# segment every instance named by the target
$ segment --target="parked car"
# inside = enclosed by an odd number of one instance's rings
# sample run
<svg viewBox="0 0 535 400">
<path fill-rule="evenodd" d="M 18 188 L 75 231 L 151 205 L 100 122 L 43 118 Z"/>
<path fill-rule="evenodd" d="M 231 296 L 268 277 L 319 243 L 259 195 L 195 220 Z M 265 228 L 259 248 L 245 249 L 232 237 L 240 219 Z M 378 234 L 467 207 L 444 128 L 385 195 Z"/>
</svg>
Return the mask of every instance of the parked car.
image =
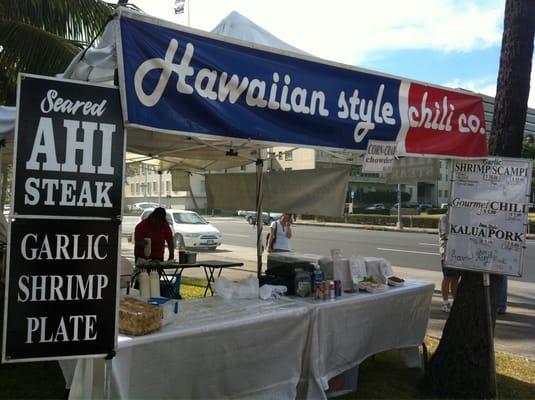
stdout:
<svg viewBox="0 0 535 400">
<path fill-rule="evenodd" d="M 418 205 L 418 209 L 421 211 L 426 211 L 428 209 L 433 208 L 433 205 L 429 203 L 421 203 L 419 204 Z"/>
<path fill-rule="evenodd" d="M 249 211 L 243 210 L 238 210 L 237 213 L 238 216 L 246 216 L 248 212 Z"/>
<path fill-rule="evenodd" d="M 366 210 L 384 210 L 385 208 L 384 204 L 382 203 L 378 203 L 374 204 L 370 205 L 372 206 L 366 207 Z"/>
<path fill-rule="evenodd" d="M 166 212 L 166 218 L 172 229 L 176 248 L 207 248 L 214 249 L 222 244 L 222 236 L 221 232 L 202 217 L 193 211 L 168 209 Z M 141 215 L 139 221 L 146 219 L 154 209 L 145 209 Z"/>
<path fill-rule="evenodd" d="M 160 204 L 152 202 L 140 202 L 132 205 L 132 210 L 143 211 L 146 209 L 153 209 L 160 206 Z"/>
<path fill-rule="evenodd" d="M 268 225 L 282 216 L 282 213 L 278 213 L 262 212 L 262 217 L 263 223 L 264 225 Z M 249 224 L 254 225 L 256 224 L 257 217 L 257 213 L 255 212 L 247 212 L 249 213 L 245 217 Z"/>
</svg>

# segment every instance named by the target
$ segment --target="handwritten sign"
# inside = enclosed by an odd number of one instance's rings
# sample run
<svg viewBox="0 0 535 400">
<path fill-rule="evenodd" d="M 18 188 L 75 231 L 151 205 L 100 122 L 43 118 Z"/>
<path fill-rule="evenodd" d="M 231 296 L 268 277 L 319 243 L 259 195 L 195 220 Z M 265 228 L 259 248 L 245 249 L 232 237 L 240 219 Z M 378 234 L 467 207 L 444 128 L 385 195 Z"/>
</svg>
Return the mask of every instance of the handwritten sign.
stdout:
<svg viewBox="0 0 535 400">
<path fill-rule="evenodd" d="M 516 276 L 521 276 L 528 220 L 528 208 L 531 180 L 532 160 L 501 158 L 503 159 L 471 160 L 455 160 L 453 164 L 448 237 L 446 252 L 446 263 L 448 267 Z"/>
<path fill-rule="evenodd" d="M 396 144 L 389 142 L 375 141 L 369 140 L 367 150 L 364 159 L 362 171 L 366 173 L 383 173 L 391 171 L 395 157 L 396 149 Z"/>
</svg>

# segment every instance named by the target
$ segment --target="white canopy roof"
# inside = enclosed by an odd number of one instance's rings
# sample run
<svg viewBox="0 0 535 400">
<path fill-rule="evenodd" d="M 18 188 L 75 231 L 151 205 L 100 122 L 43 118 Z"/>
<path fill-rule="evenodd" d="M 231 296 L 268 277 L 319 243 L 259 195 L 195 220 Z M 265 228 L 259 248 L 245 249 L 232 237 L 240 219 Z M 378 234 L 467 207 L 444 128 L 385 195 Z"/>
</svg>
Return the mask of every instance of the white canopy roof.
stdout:
<svg viewBox="0 0 535 400">
<path fill-rule="evenodd" d="M 161 170 L 178 169 L 199 171 L 208 170 L 220 170 L 250 163 L 262 156 L 261 151 L 263 146 L 244 140 L 224 140 L 211 137 L 193 137 L 153 132 L 136 128 L 127 128 L 127 162 L 157 160 Z M 60 77 L 67 79 L 94 82 L 113 82 L 117 67 L 116 44 L 115 36 L 117 20 L 112 20 L 107 25 L 97 45 L 78 54 Z M 293 52 L 305 53 L 279 39 L 234 10 L 213 29 L 213 33 Z M 0 107 L 0 139 L 7 136 L 8 142 L 12 142 L 16 115 L 16 107 Z M 4 152 L 4 160 L 11 160 L 12 147 L 8 146 Z"/>
</svg>

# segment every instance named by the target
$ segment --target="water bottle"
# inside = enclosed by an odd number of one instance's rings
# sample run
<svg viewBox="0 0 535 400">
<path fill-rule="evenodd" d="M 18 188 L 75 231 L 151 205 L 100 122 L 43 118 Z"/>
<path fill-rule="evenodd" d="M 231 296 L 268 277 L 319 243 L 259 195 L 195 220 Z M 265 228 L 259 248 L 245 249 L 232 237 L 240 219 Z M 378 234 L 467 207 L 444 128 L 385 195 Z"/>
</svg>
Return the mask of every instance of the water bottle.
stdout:
<svg viewBox="0 0 535 400">
<path fill-rule="evenodd" d="M 141 297 L 145 297 L 147 298 L 151 296 L 150 283 L 150 279 L 149 274 L 146 272 L 148 271 L 144 271 L 139 274 L 139 285 L 140 295 Z"/>
<path fill-rule="evenodd" d="M 316 264 L 315 267 L 313 275 L 314 280 L 314 284 L 322 283 L 324 279 L 323 277 L 323 273 L 320 268 L 319 264 Z"/>
<path fill-rule="evenodd" d="M 152 270 L 149 275 L 150 281 L 150 293 L 151 297 L 160 297 L 160 278 L 158 273 L 156 270 Z"/>
</svg>

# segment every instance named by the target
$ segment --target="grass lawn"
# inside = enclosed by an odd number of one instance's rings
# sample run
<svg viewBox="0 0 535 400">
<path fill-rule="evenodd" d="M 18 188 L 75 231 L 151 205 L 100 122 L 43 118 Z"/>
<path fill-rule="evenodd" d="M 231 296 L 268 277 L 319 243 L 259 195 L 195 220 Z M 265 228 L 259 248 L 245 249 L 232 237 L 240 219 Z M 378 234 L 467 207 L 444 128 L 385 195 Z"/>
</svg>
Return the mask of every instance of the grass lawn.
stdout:
<svg viewBox="0 0 535 400">
<path fill-rule="evenodd" d="M 396 351 L 388 351 L 365 360 L 359 367 L 358 388 L 356 392 L 342 397 L 346 399 L 424 399 L 429 398 L 418 391 L 418 384 L 423 372 L 418 369 L 407 369 Z M 65 397 L 63 376 L 57 362 L 36 362 L 34 363 L 0 364 L 0 399 L 60 399 Z M 496 352 L 498 390 L 500 399 L 535 399 L 535 361 L 530 361 L 525 358 Z M 181 284 L 181 294 L 184 300 L 203 296 L 205 285 L 205 280 L 183 277 Z M 426 341 L 430 354 L 434 351 L 438 343 L 437 339 L 427 337 Z"/>
<path fill-rule="evenodd" d="M 433 398 L 419 392 L 418 385 L 424 371 L 406 368 L 398 353 L 394 351 L 389 351 L 377 355 L 366 360 L 359 367 L 358 387 L 356 392 L 342 397 L 346 399 L 426 399 Z M 535 361 L 531 361 L 525 358 L 503 353 L 496 353 L 497 380 L 499 399 L 535 399 Z M 438 339 L 426 337 L 426 341 L 430 357 L 438 345 Z"/>
</svg>

